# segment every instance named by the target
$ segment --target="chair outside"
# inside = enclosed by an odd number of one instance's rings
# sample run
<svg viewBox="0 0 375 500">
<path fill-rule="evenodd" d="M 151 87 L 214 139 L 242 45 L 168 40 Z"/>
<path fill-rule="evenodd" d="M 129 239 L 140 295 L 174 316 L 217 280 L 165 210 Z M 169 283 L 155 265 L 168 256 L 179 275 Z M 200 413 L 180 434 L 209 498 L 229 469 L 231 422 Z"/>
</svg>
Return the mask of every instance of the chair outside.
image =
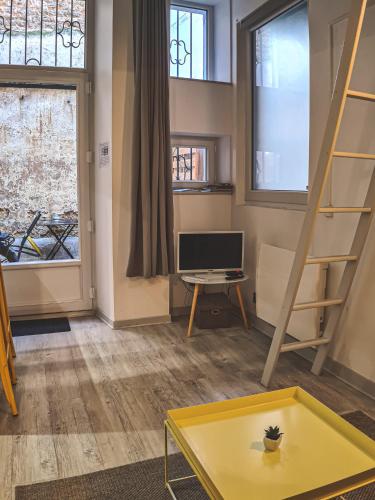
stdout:
<svg viewBox="0 0 375 500">
<path fill-rule="evenodd" d="M 37 211 L 33 220 L 22 238 L 20 245 L 16 245 L 12 244 L 10 245 L 10 249 L 14 251 L 16 255 L 16 262 L 19 262 L 22 254 L 38 257 L 43 257 L 42 252 L 36 243 L 31 236 L 32 232 L 39 221 L 42 215 L 41 211 Z M 25 246 L 28 242 L 29 246 Z M 11 260 L 8 258 L 9 261 L 13 261 Z"/>
<path fill-rule="evenodd" d="M 17 261 L 17 254 L 11 249 L 11 245 L 15 242 L 15 238 L 8 233 L 0 232 L 0 262 L 7 262 L 5 261 L 13 262 Z"/>
</svg>

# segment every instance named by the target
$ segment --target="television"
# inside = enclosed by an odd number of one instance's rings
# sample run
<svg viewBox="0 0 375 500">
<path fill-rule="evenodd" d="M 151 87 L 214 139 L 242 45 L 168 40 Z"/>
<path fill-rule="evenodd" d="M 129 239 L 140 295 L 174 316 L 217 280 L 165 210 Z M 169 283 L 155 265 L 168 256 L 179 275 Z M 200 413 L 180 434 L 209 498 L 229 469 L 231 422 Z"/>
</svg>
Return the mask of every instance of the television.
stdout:
<svg viewBox="0 0 375 500">
<path fill-rule="evenodd" d="M 244 238 L 244 231 L 214 231 L 210 232 L 179 232 L 177 244 L 177 273 L 210 272 L 223 272 L 228 271 L 243 270 Z"/>
</svg>

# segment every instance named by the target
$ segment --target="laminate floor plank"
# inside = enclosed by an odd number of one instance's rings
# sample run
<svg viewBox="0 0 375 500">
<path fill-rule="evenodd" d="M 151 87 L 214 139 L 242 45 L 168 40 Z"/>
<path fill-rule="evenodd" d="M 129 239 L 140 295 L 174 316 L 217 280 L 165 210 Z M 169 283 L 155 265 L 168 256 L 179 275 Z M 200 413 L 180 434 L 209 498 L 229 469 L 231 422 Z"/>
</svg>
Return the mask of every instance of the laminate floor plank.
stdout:
<svg viewBox="0 0 375 500">
<path fill-rule="evenodd" d="M 71 332 L 16 338 L 16 366 L 18 381 L 15 390 L 20 415 L 15 418 L 10 415 L 4 397 L 0 394 L 0 483 L 2 487 L 2 500 L 12 500 L 15 485 L 43 481 L 81 474 L 163 455 L 164 447 L 163 422 L 167 408 L 195 405 L 265 391 L 259 382 L 270 341 L 256 330 L 244 331 L 239 325 L 226 329 L 195 331 L 190 339 L 185 338 L 186 320 L 164 325 L 147 326 L 113 330 L 96 318 L 71 319 Z M 313 376 L 309 370 L 311 365 L 295 354 L 282 354 L 271 389 L 300 385 L 334 410 L 340 412 L 360 409 L 375 418 L 375 402 L 326 372 L 320 377 Z"/>
</svg>

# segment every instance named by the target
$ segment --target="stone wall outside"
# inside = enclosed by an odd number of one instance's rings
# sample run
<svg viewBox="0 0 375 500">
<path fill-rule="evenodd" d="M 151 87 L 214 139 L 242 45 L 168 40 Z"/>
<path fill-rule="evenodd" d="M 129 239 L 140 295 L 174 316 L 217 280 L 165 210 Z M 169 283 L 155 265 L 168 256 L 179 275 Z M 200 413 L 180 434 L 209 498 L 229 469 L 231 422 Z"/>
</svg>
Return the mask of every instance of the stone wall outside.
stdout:
<svg viewBox="0 0 375 500">
<path fill-rule="evenodd" d="M 22 88 L 0 88 L 0 231 L 7 231 L 14 235 L 21 235 L 29 225 L 37 210 L 41 210 L 44 216 L 50 216 L 55 213 L 67 218 L 78 216 L 77 188 L 76 102 L 75 90 L 30 89 Z M 35 235 L 43 236 L 43 230 L 38 230 Z"/>
<path fill-rule="evenodd" d="M 42 4 L 41 0 L 28 0 L 28 32 L 40 31 L 42 8 Z M 12 31 L 25 32 L 25 0 L 13 0 L 12 17 Z M 56 15 L 56 0 L 43 0 L 43 31 L 55 31 Z M 71 0 L 58 0 L 58 9 L 57 7 L 59 30 L 65 20 L 71 21 Z M 79 21 L 82 26 L 85 16 L 85 0 L 73 0 L 73 21 Z M 5 19 L 6 26 L 9 27 L 11 0 L 0 0 L 0 13 Z"/>
<path fill-rule="evenodd" d="M 25 65 L 33 65 L 84 68 L 85 38 L 81 31 L 85 32 L 85 0 L 73 0 L 73 10 L 71 10 L 71 0 L 58 0 L 58 6 L 56 10 L 56 0 L 43 0 L 43 11 L 41 0 L 28 0 L 27 21 L 26 25 L 26 0 L 13 0 L 12 11 L 10 0 L 0 0 L 0 64 L 10 64 Z M 6 30 L 11 28 L 11 47 L 10 44 L 10 34 Z M 56 35 L 56 20 L 57 22 L 57 31 L 61 34 Z M 73 25 L 72 33 L 70 25 L 71 21 Z M 70 47 L 71 35 L 73 47 Z M 11 10 L 12 12 L 12 24 L 11 21 Z"/>
</svg>

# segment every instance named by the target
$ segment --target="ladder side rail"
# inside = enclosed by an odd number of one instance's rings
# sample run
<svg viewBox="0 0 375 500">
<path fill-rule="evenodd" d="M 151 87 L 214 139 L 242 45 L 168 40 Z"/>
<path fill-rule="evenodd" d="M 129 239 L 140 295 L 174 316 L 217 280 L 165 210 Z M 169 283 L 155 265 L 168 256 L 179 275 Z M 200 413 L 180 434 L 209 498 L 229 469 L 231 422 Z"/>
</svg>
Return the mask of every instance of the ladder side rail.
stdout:
<svg viewBox="0 0 375 500">
<path fill-rule="evenodd" d="M 367 0 L 352 0 L 351 9 L 344 45 L 336 80 L 323 141 L 306 214 L 304 220 L 285 297 L 283 303 L 261 381 L 262 385 L 268 387 L 280 354 L 280 350 L 283 343 L 295 300 L 309 250 L 318 210 L 319 210 L 324 189 L 331 167 L 340 126 L 344 111 L 347 94 L 352 75 L 366 8 Z"/>
<path fill-rule="evenodd" d="M 361 215 L 356 229 L 352 246 L 350 253 L 355 252 L 358 257 L 357 261 L 349 262 L 346 265 L 338 289 L 338 295 L 344 299 L 340 307 L 334 308 L 331 312 L 328 319 L 322 338 L 332 340 L 337 332 L 340 320 L 359 264 L 360 263 L 370 227 L 374 217 L 375 203 L 375 168 L 374 168 L 366 197 L 366 204 L 373 207 L 371 214 L 363 214 Z M 319 346 L 311 371 L 318 376 L 321 372 L 329 351 L 329 344 Z"/>
</svg>

